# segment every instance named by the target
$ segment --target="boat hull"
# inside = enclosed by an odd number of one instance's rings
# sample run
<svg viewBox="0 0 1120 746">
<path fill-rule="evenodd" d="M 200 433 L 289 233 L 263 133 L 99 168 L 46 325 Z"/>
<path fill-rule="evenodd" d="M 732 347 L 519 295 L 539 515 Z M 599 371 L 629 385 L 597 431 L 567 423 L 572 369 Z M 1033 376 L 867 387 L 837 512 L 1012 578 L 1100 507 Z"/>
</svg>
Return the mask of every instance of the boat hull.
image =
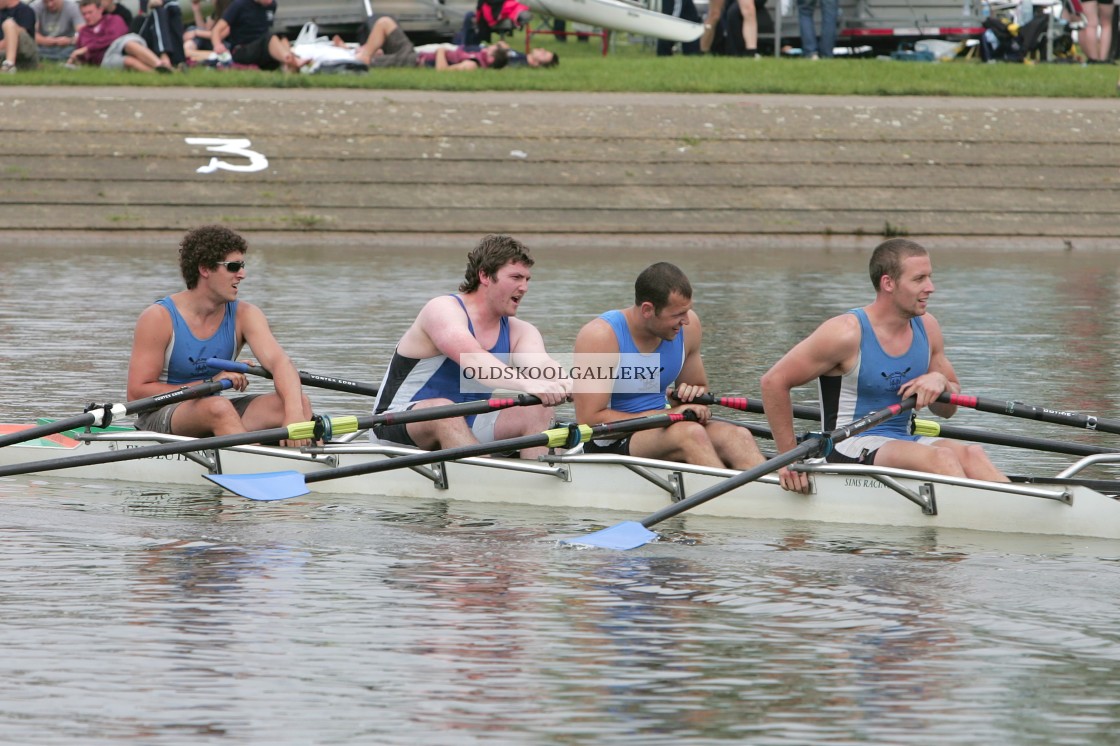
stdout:
<svg viewBox="0 0 1120 746">
<path fill-rule="evenodd" d="M 813 472 L 814 492 L 806 496 L 782 490 L 774 476 L 768 476 L 690 509 L 689 514 L 731 518 L 793 520 L 888 526 L 937 527 L 1007 532 L 1120 538 L 1120 502 L 1087 487 L 1023 485 L 1000 487 L 986 483 L 883 469 L 876 473 L 860 467 L 831 467 Z M 541 463 L 506 459 L 477 458 L 310 483 L 312 492 L 445 499 L 619 511 L 619 520 L 639 518 L 723 481 L 736 471 L 701 468 L 648 459 L 572 454 Z M 291 470 L 309 474 L 335 466 L 382 460 L 415 451 L 407 448 L 337 444 L 306 454 L 287 449 L 254 446 L 199 454 L 136 459 L 48 472 L 59 477 L 202 486 L 205 473 L 241 474 Z M 133 432 L 78 441 L 56 436 L 48 446 L 37 443 L 0 448 L 0 465 L 21 464 L 32 470 L 35 462 L 65 456 L 117 451 L 165 441 L 169 437 Z"/>
<path fill-rule="evenodd" d="M 543 14 L 613 30 L 633 33 L 671 41 L 684 42 L 696 41 L 703 34 L 703 25 L 618 0 L 525 0 L 533 10 Z"/>
</svg>

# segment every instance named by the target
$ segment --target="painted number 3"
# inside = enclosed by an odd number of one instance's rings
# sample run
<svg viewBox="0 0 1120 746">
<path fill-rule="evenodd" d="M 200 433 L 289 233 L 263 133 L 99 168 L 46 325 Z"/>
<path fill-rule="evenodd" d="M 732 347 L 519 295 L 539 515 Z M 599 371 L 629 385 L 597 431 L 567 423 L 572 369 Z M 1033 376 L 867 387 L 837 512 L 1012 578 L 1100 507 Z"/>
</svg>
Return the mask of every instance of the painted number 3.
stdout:
<svg viewBox="0 0 1120 746">
<path fill-rule="evenodd" d="M 230 163 L 218 157 L 212 157 L 207 165 L 198 168 L 196 172 L 204 174 L 214 173 L 218 169 L 237 172 L 254 172 L 263 170 L 268 167 L 268 160 L 263 154 L 249 149 L 250 140 L 246 139 L 220 138 L 185 138 L 187 144 L 205 146 L 207 151 L 231 156 L 238 156 L 248 159 L 248 163 Z"/>
</svg>

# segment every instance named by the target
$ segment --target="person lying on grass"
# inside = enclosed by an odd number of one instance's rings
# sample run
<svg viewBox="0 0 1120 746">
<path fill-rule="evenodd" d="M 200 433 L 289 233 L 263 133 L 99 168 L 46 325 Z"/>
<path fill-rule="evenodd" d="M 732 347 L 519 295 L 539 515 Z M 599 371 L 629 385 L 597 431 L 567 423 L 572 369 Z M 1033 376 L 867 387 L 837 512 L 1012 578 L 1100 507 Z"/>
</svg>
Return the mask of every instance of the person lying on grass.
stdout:
<svg viewBox="0 0 1120 746">
<path fill-rule="evenodd" d="M 433 52 L 419 52 L 394 19 L 384 16 L 376 20 L 366 41 L 355 50 L 355 60 L 371 67 L 432 67 L 440 71 L 472 71 L 482 69 L 501 69 L 510 62 L 510 51 L 507 44 L 501 43 L 482 48 L 476 51 L 463 47 L 452 48 L 440 47 Z M 534 49 L 526 57 L 526 64 L 531 67 L 552 67 L 558 64 L 558 55 L 546 49 Z"/>
</svg>

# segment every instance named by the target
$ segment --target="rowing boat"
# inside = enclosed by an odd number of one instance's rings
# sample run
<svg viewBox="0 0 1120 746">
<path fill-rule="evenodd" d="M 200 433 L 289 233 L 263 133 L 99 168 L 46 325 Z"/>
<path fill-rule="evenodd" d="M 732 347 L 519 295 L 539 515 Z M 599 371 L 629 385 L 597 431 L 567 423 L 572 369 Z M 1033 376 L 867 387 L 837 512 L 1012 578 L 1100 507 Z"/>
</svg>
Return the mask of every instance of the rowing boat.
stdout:
<svg viewBox="0 0 1120 746">
<path fill-rule="evenodd" d="M 781 490 L 775 475 L 767 476 L 693 509 L 691 513 L 730 518 L 799 520 L 887 526 L 935 527 L 1120 539 L 1120 502 L 1076 477 L 1090 465 L 1120 460 L 1120 455 L 1096 455 L 1080 460 L 1049 482 L 998 484 L 889 468 L 815 464 L 797 466 L 811 473 L 814 491 L 806 496 Z M 539 461 L 496 458 L 470 458 L 315 483 L 313 489 L 331 493 L 436 498 L 645 513 L 655 511 L 733 476 L 738 472 L 649 459 L 574 452 L 549 456 Z M 300 451 L 266 446 L 248 446 L 63 469 L 56 473 L 66 477 L 200 486 L 205 474 L 234 474 L 294 470 L 304 473 L 415 453 L 415 449 L 350 440 Z M 0 449 L 0 465 L 27 464 L 63 456 L 97 453 L 192 439 L 116 427 L 103 431 L 65 433 Z M 0 426 L 0 434 L 19 426 Z"/>
<path fill-rule="evenodd" d="M 634 3 L 621 0 L 526 0 L 529 7 L 542 14 L 612 30 L 644 35 L 669 41 L 690 42 L 697 40 L 702 34 L 704 25 L 643 7 Z"/>
</svg>

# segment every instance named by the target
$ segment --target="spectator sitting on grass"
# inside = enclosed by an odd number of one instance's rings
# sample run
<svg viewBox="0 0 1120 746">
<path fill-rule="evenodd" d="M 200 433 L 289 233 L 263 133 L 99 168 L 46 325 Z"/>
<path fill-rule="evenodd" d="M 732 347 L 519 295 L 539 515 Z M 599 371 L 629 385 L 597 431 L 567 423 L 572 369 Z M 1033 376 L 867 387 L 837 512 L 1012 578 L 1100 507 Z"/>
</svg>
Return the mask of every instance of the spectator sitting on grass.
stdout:
<svg viewBox="0 0 1120 746">
<path fill-rule="evenodd" d="M 241 65 L 254 65 L 263 70 L 282 69 L 286 72 L 296 72 L 309 62 L 293 54 L 288 39 L 278 34 L 273 34 L 271 29 L 277 4 L 275 0 L 235 0 L 215 24 L 211 34 L 211 42 L 215 53 L 220 56 L 228 52 L 232 57 L 232 61 Z"/>
<path fill-rule="evenodd" d="M 54 61 L 65 62 L 74 48 L 74 40 L 78 29 L 84 22 L 75 0 L 35 0 L 29 4 L 36 17 L 37 22 L 35 34 L 35 40 L 40 58 Z"/>
<path fill-rule="evenodd" d="M 69 55 L 68 64 L 74 65 L 80 63 L 110 69 L 126 69 L 144 72 L 158 71 L 164 73 L 170 73 L 172 69 L 169 60 L 160 58 L 150 50 L 140 36 L 129 33 L 124 21 L 120 16 L 113 14 L 104 14 L 98 0 L 79 0 L 79 7 L 85 23 L 78 31 L 77 48 Z"/>
<path fill-rule="evenodd" d="M 17 0 L 0 0 L 0 50 L 5 58 L 0 63 L 0 70 L 6 73 L 15 73 L 18 68 L 35 68 L 38 64 L 38 50 L 34 40 L 36 21 L 35 13 L 30 7 Z"/>
</svg>

